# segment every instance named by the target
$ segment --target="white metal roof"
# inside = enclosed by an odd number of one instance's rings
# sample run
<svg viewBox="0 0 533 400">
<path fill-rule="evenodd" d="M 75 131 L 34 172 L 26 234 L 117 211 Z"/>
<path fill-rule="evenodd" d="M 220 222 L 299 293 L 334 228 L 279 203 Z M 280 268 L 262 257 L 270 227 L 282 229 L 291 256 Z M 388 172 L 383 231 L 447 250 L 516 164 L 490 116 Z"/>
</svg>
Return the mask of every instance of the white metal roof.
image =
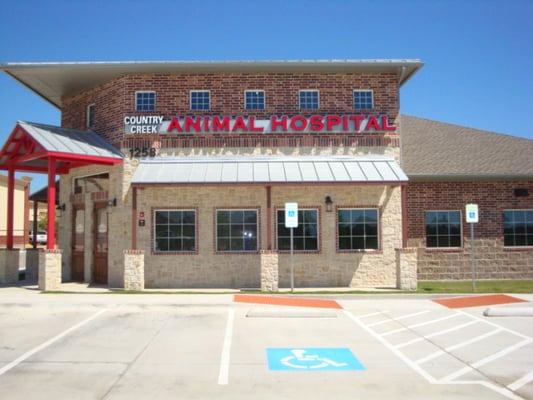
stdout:
<svg viewBox="0 0 533 400">
<path fill-rule="evenodd" d="M 72 95 L 91 88 L 126 74 L 147 73 L 174 74 L 186 73 L 273 72 L 392 72 L 398 73 L 400 85 L 409 79 L 423 65 L 422 61 L 415 59 L 378 59 L 364 60 L 343 59 L 339 60 L 273 60 L 207 61 L 130 61 L 108 62 L 32 62 L 0 64 L 0 69 L 60 109 L 62 105 L 62 97 Z"/>
<path fill-rule="evenodd" d="M 303 183 L 307 182 L 334 183 L 344 182 L 377 183 L 383 182 L 392 183 L 406 182 L 408 179 L 394 159 L 380 156 L 366 157 L 334 156 L 324 157 L 300 156 L 302 157 L 261 156 L 259 157 L 185 157 L 181 158 L 159 157 L 152 159 L 141 160 L 132 178 L 132 184 L 191 184 L 214 183 L 222 184 L 227 183 Z"/>
<path fill-rule="evenodd" d="M 46 151 L 68 153 L 83 155 L 116 158 L 123 159 L 122 154 L 117 149 L 96 133 L 91 131 L 85 131 L 63 128 L 55 126 L 21 121 L 17 123 L 40 144 Z"/>
</svg>

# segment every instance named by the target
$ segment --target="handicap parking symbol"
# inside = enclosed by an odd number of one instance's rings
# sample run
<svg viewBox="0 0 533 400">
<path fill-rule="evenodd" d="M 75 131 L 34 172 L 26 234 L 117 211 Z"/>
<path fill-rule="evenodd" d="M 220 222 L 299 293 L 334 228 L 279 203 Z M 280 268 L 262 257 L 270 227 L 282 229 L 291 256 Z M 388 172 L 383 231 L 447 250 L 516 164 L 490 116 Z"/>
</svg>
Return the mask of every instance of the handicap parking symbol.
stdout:
<svg viewBox="0 0 533 400">
<path fill-rule="evenodd" d="M 281 371 L 337 371 L 360 370 L 366 370 L 360 362 L 348 348 L 267 348 L 267 354 L 268 366 L 270 370 Z"/>
</svg>

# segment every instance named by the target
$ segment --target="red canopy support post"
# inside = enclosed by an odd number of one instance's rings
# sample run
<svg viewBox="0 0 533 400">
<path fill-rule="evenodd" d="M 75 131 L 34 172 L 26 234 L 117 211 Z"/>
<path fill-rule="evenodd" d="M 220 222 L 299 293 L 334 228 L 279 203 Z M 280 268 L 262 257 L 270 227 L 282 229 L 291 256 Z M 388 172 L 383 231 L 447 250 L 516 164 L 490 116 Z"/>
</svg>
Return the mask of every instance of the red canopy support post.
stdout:
<svg viewBox="0 0 533 400">
<path fill-rule="evenodd" d="M 33 249 L 37 249 L 37 239 L 38 219 L 38 202 L 36 199 L 33 203 L 33 222 L 32 243 Z"/>
<path fill-rule="evenodd" d="M 14 167 L 10 166 L 8 169 L 8 188 L 7 211 L 7 232 L 6 245 L 7 249 L 13 249 L 14 241 L 14 198 L 15 176 L 15 172 Z"/>
<path fill-rule="evenodd" d="M 56 161 L 54 157 L 49 157 L 48 162 L 48 179 L 47 202 L 47 249 L 55 249 L 55 221 L 56 205 L 55 207 L 56 199 L 55 181 L 56 167 Z"/>
</svg>

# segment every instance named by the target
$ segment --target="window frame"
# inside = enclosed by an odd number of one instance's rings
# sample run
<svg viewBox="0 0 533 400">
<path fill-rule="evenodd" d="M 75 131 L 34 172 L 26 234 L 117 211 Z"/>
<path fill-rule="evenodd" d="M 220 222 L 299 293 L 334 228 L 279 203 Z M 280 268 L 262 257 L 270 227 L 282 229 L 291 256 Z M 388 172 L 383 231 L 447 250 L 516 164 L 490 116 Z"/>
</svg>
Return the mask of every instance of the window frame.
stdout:
<svg viewBox="0 0 533 400">
<path fill-rule="evenodd" d="M 529 249 L 533 248 L 533 245 L 505 245 L 505 241 L 504 224 L 505 226 L 504 213 L 507 212 L 516 212 L 514 211 L 520 212 L 518 211 L 527 212 L 533 212 L 533 208 L 530 209 L 526 208 L 522 208 L 518 209 L 503 209 L 501 213 L 502 223 L 501 222 L 502 236 L 503 246 L 504 248 L 509 250 L 524 249 Z M 527 242 L 527 220 L 526 218 L 526 244 Z M 516 236 L 515 232 L 512 236 Z"/>
<path fill-rule="evenodd" d="M 91 103 L 86 106 L 86 127 L 87 129 L 94 128 L 94 125 L 95 121 L 93 120 L 94 121 L 90 121 L 90 110 L 92 108 L 94 109 L 93 114 L 93 119 L 94 119 L 96 111 L 96 105 L 95 103 Z M 90 122 L 91 122 L 93 123 L 91 124 Z"/>
<path fill-rule="evenodd" d="M 375 108 L 374 95 L 374 90 L 372 89 L 354 89 L 352 95 L 352 99 L 353 107 L 351 107 L 355 110 L 363 111 L 366 110 L 372 110 Z M 369 108 L 356 108 L 355 95 L 356 92 L 370 92 L 371 94 L 371 107 Z"/>
<path fill-rule="evenodd" d="M 257 89 L 258 90 L 252 89 L 247 89 L 245 90 L 244 91 L 244 109 L 248 111 L 261 111 L 266 109 L 266 92 L 265 90 Z M 263 94 L 263 108 L 248 108 L 247 105 L 247 93 L 250 92 L 262 92 Z"/>
<path fill-rule="evenodd" d="M 136 91 L 135 92 L 135 112 L 155 112 L 157 109 L 157 92 L 154 90 L 138 90 Z M 145 93 L 153 93 L 154 95 L 154 106 L 153 110 L 139 110 L 138 107 L 138 94 L 142 94 Z"/>
<path fill-rule="evenodd" d="M 192 90 L 189 90 L 189 110 L 192 111 L 210 111 L 211 109 L 211 90 L 207 89 L 196 89 Z M 192 106 L 193 104 L 192 99 L 193 93 L 205 93 L 203 92 L 207 92 L 209 96 L 208 101 L 208 107 L 207 109 L 201 108 L 203 109 L 193 109 Z"/>
<path fill-rule="evenodd" d="M 259 254 L 261 247 L 261 212 L 260 207 L 249 207 L 245 206 L 243 207 L 223 207 L 214 209 L 214 253 L 218 255 L 246 254 Z M 256 211 L 256 226 L 257 230 L 256 239 L 256 250 L 218 250 L 218 211 L 229 211 L 227 212 L 236 211 Z"/>
<path fill-rule="evenodd" d="M 318 89 L 300 89 L 298 92 L 298 96 L 299 110 L 319 110 L 320 108 L 320 90 Z M 302 107 L 301 97 L 301 93 L 304 92 L 317 92 L 317 108 L 312 108 Z"/>
<path fill-rule="evenodd" d="M 321 230 L 321 206 L 299 206 L 297 211 L 306 210 L 313 210 L 317 211 L 317 250 L 298 250 L 294 249 L 294 253 L 303 254 L 314 254 L 321 253 L 322 248 L 321 237 L 322 239 Z M 275 227 L 274 232 L 274 247 L 277 252 L 289 254 L 291 250 L 280 250 L 278 244 L 278 211 L 284 210 L 284 207 L 275 207 L 273 216 L 274 220 L 273 222 Z"/>
<path fill-rule="evenodd" d="M 382 207 L 375 205 L 358 205 L 354 206 L 346 205 L 338 205 L 335 210 L 335 220 L 336 252 L 339 253 L 382 253 L 382 239 L 381 235 L 382 231 Z M 339 210 L 377 210 L 377 235 L 378 245 L 376 249 L 340 249 L 339 221 Z"/>
<path fill-rule="evenodd" d="M 450 250 L 459 250 L 464 249 L 464 243 L 463 220 L 463 215 L 462 210 L 458 209 L 454 209 L 444 210 L 424 210 L 424 248 L 429 251 Z M 428 247 L 427 243 L 426 222 L 426 215 L 430 212 L 438 213 L 447 212 L 447 213 L 454 212 L 459 212 L 460 240 L 460 246 L 451 246 L 441 247 L 437 246 L 433 247 Z M 448 237 L 450 236 L 448 233 Z"/>
<path fill-rule="evenodd" d="M 152 217 L 151 222 L 151 254 L 156 255 L 193 255 L 198 254 L 198 236 L 199 232 L 198 227 L 198 209 L 194 207 L 179 208 L 173 207 L 153 207 L 151 210 Z M 193 211 L 195 218 L 194 231 L 195 235 L 194 240 L 195 243 L 194 250 L 182 250 L 162 251 L 156 250 L 155 244 L 157 239 L 155 230 L 156 230 L 156 211 Z"/>
</svg>

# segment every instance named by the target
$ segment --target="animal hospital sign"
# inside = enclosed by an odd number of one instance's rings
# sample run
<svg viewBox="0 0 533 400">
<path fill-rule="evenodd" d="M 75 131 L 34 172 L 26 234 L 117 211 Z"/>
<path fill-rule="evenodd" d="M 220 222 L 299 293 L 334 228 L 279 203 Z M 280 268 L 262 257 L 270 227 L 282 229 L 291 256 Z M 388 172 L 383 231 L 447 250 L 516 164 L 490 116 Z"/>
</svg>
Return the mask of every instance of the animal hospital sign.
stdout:
<svg viewBox="0 0 533 400">
<path fill-rule="evenodd" d="M 272 116 L 268 119 L 257 119 L 252 116 L 186 116 L 181 118 L 174 116 L 168 120 L 161 116 L 140 115 L 135 116 L 125 116 L 124 123 L 126 134 L 146 135 L 151 134 L 193 134 L 197 133 L 204 134 L 229 133 L 229 134 L 254 133 L 264 134 L 269 133 L 346 133 L 353 132 L 358 133 L 391 132 L 396 131 L 396 126 L 391 124 L 387 116 L 367 115 L 315 115 L 308 117 L 302 115 L 288 116 Z"/>
</svg>

